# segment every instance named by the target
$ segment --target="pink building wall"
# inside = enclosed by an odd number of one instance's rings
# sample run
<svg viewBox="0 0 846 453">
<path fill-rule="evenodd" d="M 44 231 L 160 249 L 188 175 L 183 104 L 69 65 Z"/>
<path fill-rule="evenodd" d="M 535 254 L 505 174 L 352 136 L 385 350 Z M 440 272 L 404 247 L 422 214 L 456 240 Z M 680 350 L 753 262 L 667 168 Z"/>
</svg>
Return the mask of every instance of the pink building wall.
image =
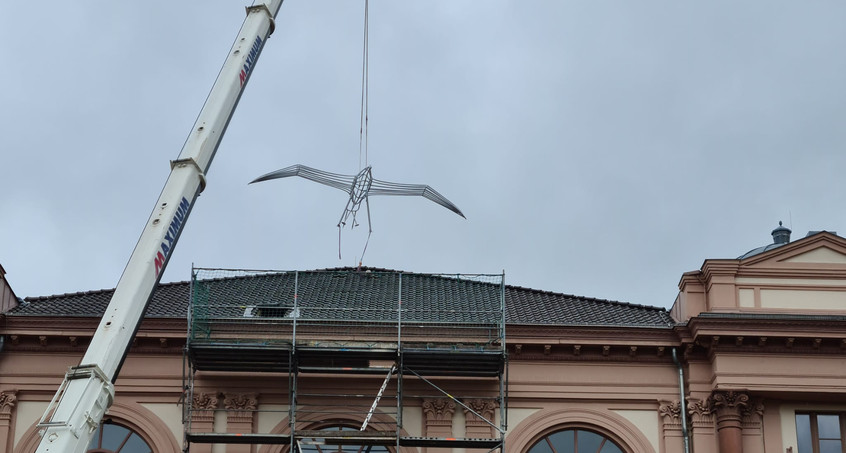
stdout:
<svg viewBox="0 0 846 453">
<path fill-rule="evenodd" d="M 701 269 L 681 275 L 680 291 L 671 313 L 680 324 L 664 329 L 603 326 L 556 326 L 508 325 L 507 332 L 509 358 L 507 402 L 508 429 L 505 452 L 524 453 L 542 437 L 561 429 L 587 429 L 598 433 L 620 445 L 628 453 L 673 453 L 683 451 L 682 415 L 688 420 L 690 444 L 694 453 L 797 453 L 796 413 L 846 413 L 846 240 L 830 233 L 821 233 L 754 256 L 735 260 L 706 260 Z M 6 340 L 0 356 L 0 448 L 17 453 L 29 453 L 38 439 L 35 423 L 56 389 L 67 367 L 77 364 L 96 325 L 97 319 L 3 316 L 0 332 Z M 117 398 L 110 417 L 139 432 L 157 453 L 182 451 L 183 349 L 187 322 L 180 319 L 149 319 L 144 322 L 117 384 Z M 196 380 L 195 402 L 205 409 L 193 415 L 193 428 L 212 432 L 281 432 L 287 429 L 288 381 L 284 374 L 202 373 Z M 410 436 L 482 436 L 494 434 L 490 427 L 447 399 L 426 393 L 421 386 L 406 394 L 403 432 Z M 498 407 L 488 403 L 497 390 L 491 381 L 450 377 L 436 382 L 492 419 L 498 419 Z M 350 393 L 375 393 L 383 377 L 368 377 L 345 381 L 330 375 L 311 378 L 310 386 L 338 388 Z M 281 446 L 217 445 L 191 444 L 191 452 L 286 452 Z M 313 424 L 344 407 L 341 399 L 305 421 Z M 671 355 L 674 349 L 682 363 L 684 404 L 680 403 L 678 370 Z M 400 451 L 427 453 L 453 450 L 405 448 Z M 373 423 L 390 423 L 392 415 L 378 413 Z"/>
</svg>

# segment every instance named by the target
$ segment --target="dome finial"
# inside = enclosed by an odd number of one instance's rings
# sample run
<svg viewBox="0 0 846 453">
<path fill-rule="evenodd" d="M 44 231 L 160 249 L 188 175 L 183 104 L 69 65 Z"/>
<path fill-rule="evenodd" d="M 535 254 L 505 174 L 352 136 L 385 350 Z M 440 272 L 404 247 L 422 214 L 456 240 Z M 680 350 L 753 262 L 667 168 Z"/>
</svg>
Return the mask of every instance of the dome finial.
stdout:
<svg viewBox="0 0 846 453">
<path fill-rule="evenodd" d="M 790 238 L 791 230 L 783 226 L 783 222 L 779 220 L 779 226 L 772 231 L 773 240 L 774 244 L 785 244 L 789 242 Z"/>
</svg>

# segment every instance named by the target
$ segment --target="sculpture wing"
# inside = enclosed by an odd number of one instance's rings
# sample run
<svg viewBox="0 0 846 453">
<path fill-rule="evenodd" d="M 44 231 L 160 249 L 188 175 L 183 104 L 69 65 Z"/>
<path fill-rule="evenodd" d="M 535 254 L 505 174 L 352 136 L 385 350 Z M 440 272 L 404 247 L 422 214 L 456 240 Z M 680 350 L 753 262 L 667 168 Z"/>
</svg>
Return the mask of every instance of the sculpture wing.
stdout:
<svg viewBox="0 0 846 453">
<path fill-rule="evenodd" d="M 459 208 L 446 198 L 428 185 L 420 184 L 406 184 L 389 182 L 373 179 L 369 192 L 370 195 L 414 196 L 422 196 L 448 209 L 464 218 L 466 218 Z"/>
<path fill-rule="evenodd" d="M 327 172 L 313 168 L 304 165 L 296 164 L 261 176 L 250 182 L 250 184 L 269 180 L 295 176 L 299 176 L 303 178 L 345 191 L 345 192 L 350 193 L 352 186 L 354 176 L 343 175 Z"/>
</svg>

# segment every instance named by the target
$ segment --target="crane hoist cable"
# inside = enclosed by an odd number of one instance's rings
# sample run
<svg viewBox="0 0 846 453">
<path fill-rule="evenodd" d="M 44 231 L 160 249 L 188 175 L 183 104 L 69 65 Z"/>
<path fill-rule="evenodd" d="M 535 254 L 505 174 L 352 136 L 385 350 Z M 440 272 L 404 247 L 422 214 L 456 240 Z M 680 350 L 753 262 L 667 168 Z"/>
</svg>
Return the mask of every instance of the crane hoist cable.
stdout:
<svg viewBox="0 0 846 453">
<path fill-rule="evenodd" d="M 364 13 L 360 123 L 359 166 L 359 172 L 354 175 L 347 175 L 327 172 L 303 165 L 297 164 L 268 173 L 253 180 L 250 184 L 268 180 L 297 176 L 345 191 L 349 196 L 347 203 L 337 225 L 339 232 L 339 260 L 341 256 L 341 230 L 349 221 L 351 228 L 358 226 L 356 216 L 363 202 L 366 209 L 368 224 L 368 234 L 360 260 L 363 260 L 372 232 L 369 204 L 369 195 L 422 196 L 450 210 L 460 216 L 465 217 L 459 208 L 431 187 L 424 184 L 411 184 L 397 183 L 375 179 L 372 175 L 368 157 L 369 84 L 369 0 L 365 0 Z"/>
<path fill-rule="evenodd" d="M 362 148 L 364 156 L 364 167 L 368 166 L 367 130 L 369 111 L 369 0 L 365 0 L 364 12 L 363 43 L 362 68 L 361 97 L 360 124 L 359 170 L 362 171 Z"/>
</svg>

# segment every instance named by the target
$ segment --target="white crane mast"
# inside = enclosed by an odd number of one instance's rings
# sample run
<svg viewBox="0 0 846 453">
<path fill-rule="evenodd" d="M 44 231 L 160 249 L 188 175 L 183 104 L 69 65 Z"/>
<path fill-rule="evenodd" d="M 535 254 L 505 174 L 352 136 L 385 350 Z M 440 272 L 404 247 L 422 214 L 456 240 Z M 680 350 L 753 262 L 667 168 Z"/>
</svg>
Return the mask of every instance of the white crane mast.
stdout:
<svg viewBox="0 0 846 453">
<path fill-rule="evenodd" d="M 71 367 L 39 424 L 42 437 L 36 453 L 81 453 L 86 450 L 94 433 L 114 398 L 113 385 L 154 291 L 195 201 L 205 185 L 205 176 L 265 42 L 274 29 L 274 20 L 284 0 L 257 1 L 247 11 L 247 16 L 203 107 L 177 160 L 171 162 L 171 172 L 150 217 L 119 281 L 109 304 L 79 366 Z"/>
</svg>

